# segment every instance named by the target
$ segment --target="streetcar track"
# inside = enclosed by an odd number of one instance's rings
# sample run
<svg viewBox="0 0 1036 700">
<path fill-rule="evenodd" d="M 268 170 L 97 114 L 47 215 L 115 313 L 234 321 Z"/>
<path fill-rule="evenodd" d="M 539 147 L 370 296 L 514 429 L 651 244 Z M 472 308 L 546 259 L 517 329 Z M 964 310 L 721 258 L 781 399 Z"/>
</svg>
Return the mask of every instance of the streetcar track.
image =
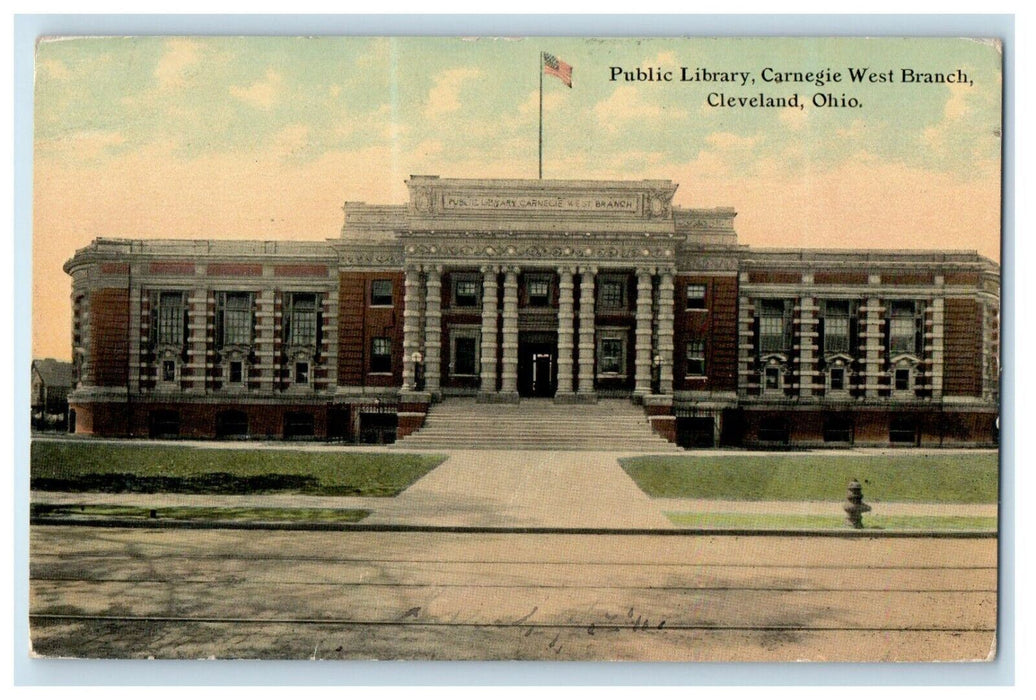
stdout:
<svg viewBox="0 0 1036 700">
<path fill-rule="evenodd" d="M 984 633 L 996 632 L 995 628 L 981 627 L 947 627 L 819 626 L 785 625 L 717 625 L 662 622 L 658 624 L 622 623 L 609 620 L 594 620 L 579 623 L 514 621 L 510 622 L 476 622 L 404 620 L 359 620 L 340 618 L 285 618 L 271 619 L 209 616 L 160 616 L 96 615 L 65 613 L 30 613 L 28 617 L 39 620 L 68 620 L 73 621 L 139 624 L 169 623 L 264 625 L 324 625 L 386 627 L 423 627 L 513 629 L 517 630 L 538 629 L 577 629 L 649 631 L 665 631 L 670 630 L 689 631 L 830 632 L 897 632 Z"/>
<path fill-rule="evenodd" d="M 877 588 L 863 587 L 856 588 L 832 587 L 728 586 L 628 585 L 532 584 L 484 583 L 417 583 L 356 581 L 352 582 L 304 581 L 281 579 L 238 580 L 229 578 L 218 579 L 87 578 L 83 577 L 31 577 L 33 583 L 136 584 L 196 585 L 253 586 L 265 585 L 339 587 L 436 588 L 548 589 L 569 590 L 620 590 L 685 592 L 704 591 L 764 591 L 802 593 L 822 593 L 835 592 L 858 593 L 931 593 L 996 594 L 996 588 Z"/>
</svg>

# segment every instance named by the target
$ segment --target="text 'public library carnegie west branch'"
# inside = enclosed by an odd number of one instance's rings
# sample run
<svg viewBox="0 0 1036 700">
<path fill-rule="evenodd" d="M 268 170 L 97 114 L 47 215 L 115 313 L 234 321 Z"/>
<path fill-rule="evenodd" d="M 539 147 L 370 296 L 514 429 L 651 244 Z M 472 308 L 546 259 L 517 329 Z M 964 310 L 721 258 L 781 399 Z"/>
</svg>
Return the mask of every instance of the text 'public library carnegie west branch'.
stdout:
<svg viewBox="0 0 1036 700">
<path fill-rule="evenodd" d="M 623 399 L 641 405 L 656 432 L 683 445 L 983 445 L 997 442 L 1000 268 L 972 251 L 757 249 L 737 244 L 733 208 L 687 209 L 671 205 L 677 185 L 669 181 L 482 180 L 411 176 L 407 205 L 374 206 L 347 201 L 341 236 L 324 242 L 96 239 L 64 265 L 72 277 L 74 389 L 70 397 L 75 432 L 109 436 L 311 438 L 388 441 L 418 431 L 436 404 L 466 397 L 491 404 L 551 400 L 587 412 L 602 399 Z"/>
</svg>

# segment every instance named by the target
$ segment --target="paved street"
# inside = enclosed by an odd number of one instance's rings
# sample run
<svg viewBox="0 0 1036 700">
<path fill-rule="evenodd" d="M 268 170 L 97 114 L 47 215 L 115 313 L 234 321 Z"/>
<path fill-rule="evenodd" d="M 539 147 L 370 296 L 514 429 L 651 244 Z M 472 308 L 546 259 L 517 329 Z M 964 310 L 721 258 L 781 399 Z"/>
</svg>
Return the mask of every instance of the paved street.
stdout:
<svg viewBox="0 0 1036 700">
<path fill-rule="evenodd" d="M 37 525 L 31 530 L 31 620 L 34 651 L 47 656 L 206 658 L 620 659 L 667 660 L 917 660 L 986 659 L 994 649 L 996 610 L 996 540 L 988 539 L 636 536 L 424 533 L 343 533 L 110 529 Z"/>
</svg>

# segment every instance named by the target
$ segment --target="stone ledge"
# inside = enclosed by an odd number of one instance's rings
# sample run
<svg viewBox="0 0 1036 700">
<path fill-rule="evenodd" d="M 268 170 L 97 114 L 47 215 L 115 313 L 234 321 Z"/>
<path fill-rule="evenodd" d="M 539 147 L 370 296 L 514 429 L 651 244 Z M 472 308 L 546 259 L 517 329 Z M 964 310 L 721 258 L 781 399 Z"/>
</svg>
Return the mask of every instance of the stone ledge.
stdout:
<svg viewBox="0 0 1036 700">
<path fill-rule="evenodd" d="M 593 404 L 597 403 L 597 393 L 588 393 L 558 392 L 554 398 L 554 404 Z"/>
<path fill-rule="evenodd" d="M 517 392 L 480 392 L 477 396 L 476 402 L 481 403 L 515 404 L 519 404 L 520 398 Z"/>
</svg>

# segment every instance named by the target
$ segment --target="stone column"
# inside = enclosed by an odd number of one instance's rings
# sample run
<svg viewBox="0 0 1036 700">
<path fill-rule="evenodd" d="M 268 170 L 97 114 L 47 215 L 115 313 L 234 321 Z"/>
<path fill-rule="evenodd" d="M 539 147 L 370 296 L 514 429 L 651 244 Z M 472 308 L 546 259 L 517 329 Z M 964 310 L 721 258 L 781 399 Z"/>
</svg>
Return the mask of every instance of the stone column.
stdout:
<svg viewBox="0 0 1036 700">
<path fill-rule="evenodd" d="M 413 353 L 419 350 L 420 336 L 421 310 L 420 268 L 415 265 L 410 265 L 405 268 L 404 291 L 403 334 L 403 389 L 409 391 L 416 391 L 415 378 L 415 365 L 412 358 Z"/>
<path fill-rule="evenodd" d="M 660 372 L 660 394 L 673 394 L 673 362 L 674 340 L 674 292 L 673 271 L 665 270 L 660 275 L 658 311 L 658 353 L 662 360 Z"/>
<path fill-rule="evenodd" d="M 518 332 L 518 291 L 517 287 L 518 273 L 518 267 L 508 267 L 505 272 L 502 318 L 502 341 L 501 345 L 503 352 L 501 374 L 501 393 L 510 399 L 517 400 Z"/>
<path fill-rule="evenodd" d="M 637 291 L 635 342 L 635 380 L 634 397 L 640 398 L 651 393 L 652 347 L 651 341 L 652 329 L 652 270 L 638 267 L 637 274 Z"/>
<path fill-rule="evenodd" d="M 426 271 L 425 326 L 425 391 L 434 395 L 438 394 L 440 387 L 441 351 L 441 266 L 429 266 Z"/>
<path fill-rule="evenodd" d="M 499 266 L 483 266 L 481 270 L 483 275 L 481 349 L 481 367 L 480 371 L 481 383 L 480 395 L 495 394 L 497 391 L 497 372 L 498 288 Z"/>
<path fill-rule="evenodd" d="M 558 384 L 555 400 L 560 401 L 571 400 L 573 393 L 574 333 L 574 293 L 573 270 L 567 266 L 558 268 L 559 276 L 558 338 L 557 348 Z"/>
<path fill-rule="evenodd" d="M 585 267 L 580 269 L 581 275 L 579 313 L 579 330 L 578 394 L 582 399 L 593 400 L 595 396 L 594 387 L 595 327 L 595 294 L 594 281 L 596 268 L 590 267 Z"/>
</svg>

